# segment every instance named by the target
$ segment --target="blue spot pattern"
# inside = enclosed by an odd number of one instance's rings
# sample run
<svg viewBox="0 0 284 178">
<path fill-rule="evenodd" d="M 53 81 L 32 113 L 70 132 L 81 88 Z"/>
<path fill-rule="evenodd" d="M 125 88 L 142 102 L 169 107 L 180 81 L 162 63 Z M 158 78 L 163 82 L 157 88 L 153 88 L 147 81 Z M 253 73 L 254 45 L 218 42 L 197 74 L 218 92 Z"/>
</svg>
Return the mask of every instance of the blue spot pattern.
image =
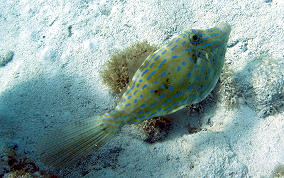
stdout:
<svg viewBox="0 0 284 178">
<path fill-rule="evenodd" d="M 161 99 L 166 95 L 163 94 L 162 93 L 159 97 L 159 99 Z"/>
<path fill-rule="evenodd" d="M 157 72 L 155 70 L 145 79 L 149 80 L 151 77 L 153 75 Z"/>
<path fill-rule="evenodd" d="M 192 90 L 194 87 L 194 85 L 192 83 L 188 88 L 188 90 Z"/>
<path fill-rule="evenodd" d="M 150 107 L 154 107 L 157 103 L 158 102 L 154 102 L 154 103 L 150 105 Z"/>
<path fill-rule="evenodd" d="M 161 75 L 161 77 L 163 77 L 168 73 L 165 72 L 164 71 Z"/>
<path fill-rule="evenodd" d="M 154 67 L 152 66 L 156 64 L 154 63 L 153 62 L 150 66 L 150 68 Z"/>
<path fill-rule="evenodd" d="M 196 81 L 200 81 L 200 77 L 198 76 L 196 76 Z"/>
<path fill-rule="evenodd" d="M 159 59 L 160 55 L 159 55 L 153 60 L 156 61 Z"/>
<path fill-rule="evenodd" d="M 175 45 L 172 49 L 171 47 L 171 50 L 175 50 L 178 46 L 179 45 Z"/>
<path fill-rule="evenodd" d="M 164 59 L 160 64 L 158 67 L 159 68 L 161 68 L 163 64 L 164 63 L 168 60 L 166 59 Z"/>
<path fill-rule="evenodd" d="M 150 70 L 146 69 L 141 75 L 142 76 L 146 75 L 144 74 L 146 73 Z"/>
<path fill-rule="evenodd" d="M 181 91 L 177 94 L 172 95 L 175 97 L 177 97 L 182 96 L 183 92 Z"/>
</svg>

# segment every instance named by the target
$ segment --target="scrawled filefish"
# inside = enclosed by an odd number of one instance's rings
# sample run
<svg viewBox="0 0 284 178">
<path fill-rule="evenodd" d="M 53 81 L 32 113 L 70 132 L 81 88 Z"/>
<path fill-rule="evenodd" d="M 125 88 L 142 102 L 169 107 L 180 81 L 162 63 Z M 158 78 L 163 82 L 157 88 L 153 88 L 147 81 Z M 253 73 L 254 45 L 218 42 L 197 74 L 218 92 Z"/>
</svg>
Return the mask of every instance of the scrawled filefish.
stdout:
<svg viewBox="0 0 284 178">
<path fill-rule="evenodd" d="M 126 124 L 137 123 L 155 117 L 172 113 L 185 107 L 190 104 L 196 103 L 204 99 L 212 90 L 215 86 L 220 75 L 224 62 L 227 44 L 231 28 L 228 24 L 222 24 L 216 27 L 204 30 L 193 29 L 185 31 L 180 35 L 176 37 L 148 57 L 136 72 L 128 86 L 119 103 L 113 110 L 102 115 L 88 118 L 74 123 L 52 133 L 44 137 L 38 144 L 38 149 L 41 156 L 41 160 L 48 165 L 59 167 L 66 167 L 71 165 L 97 150 L 107 142 Z"/>
</svg>

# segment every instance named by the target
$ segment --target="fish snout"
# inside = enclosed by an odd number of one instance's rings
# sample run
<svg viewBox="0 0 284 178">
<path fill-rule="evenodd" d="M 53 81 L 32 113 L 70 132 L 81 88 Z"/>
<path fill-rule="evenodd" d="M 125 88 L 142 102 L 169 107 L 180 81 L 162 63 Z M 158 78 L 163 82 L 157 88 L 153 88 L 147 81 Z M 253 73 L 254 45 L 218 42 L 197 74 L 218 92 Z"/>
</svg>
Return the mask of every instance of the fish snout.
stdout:
<svg viewBox="0 0 284 178">
<path fill-rule="evenodd" d="M 221 23 L 223 24 L 220 24 L 216 27 L 219 27 L 222 31 L 227 33 L 230 34 L 231 30 L 231 26 L 230 25 L 226 23 Z"/>
</svg>

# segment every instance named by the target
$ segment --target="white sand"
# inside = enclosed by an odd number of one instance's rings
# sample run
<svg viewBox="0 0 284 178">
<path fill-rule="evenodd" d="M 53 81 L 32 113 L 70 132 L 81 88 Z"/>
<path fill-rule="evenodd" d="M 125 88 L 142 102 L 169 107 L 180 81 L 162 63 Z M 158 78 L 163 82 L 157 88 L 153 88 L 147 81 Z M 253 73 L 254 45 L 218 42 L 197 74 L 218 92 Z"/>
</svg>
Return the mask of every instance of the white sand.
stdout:
<svg viewBox="0 0 284 178">
<path fill-rule="evenodd" d="M 270 177 L 276 166 L 284 163 L 284 118 L 283 109 L 284 91 L 283 87 L 284 55 L 284 0 L 278 0 L 229 0 L 203 0 L 189 1 L 153 0 L 149 1 L 129 0 L 111 1 L 104 0 L 96 1 L 84 0 L 78 1 L 12 0 L 0 1 L 0 52 L 5 54 L 10 50 L 14 52 L 14 58 L 0 69 L 0 140 L 1 156 L 5 147 L 15 144 L 19 147 L 18 154 L 33 159 L 44 170 L 68 177 L 80 177 L 84 173 L 88 177 Z M 38 157 L 35 152 L 35 143 L 44 135 L 55 129 L 81 118 L 102 114 L 114 107 L 115 103 L 106 86 L 102 85 L 99 71 L 115 50 L 124 48 L 135 42 L 146 40 L 151 43 L 161 45 L 169 39 L 185 30 L 195 28 L 209 28 L 224 22 L 233 26 L 226 58 L 229 69 L 234 70 L 239 91 L 243 97 L 238 97 L 241 104 L 232 109 L 225 109 L 221 100 L 204 108 L 203 114 L 186 116 L 184 120 L 178 113 L 174 117 L 174 127 L 164 141 L 151 144 L 145 143 L 134 125 L 127 126 L 110 142 L 76 167 L 65 170 L 49 169 L 38 162 Z M 194 134 L 189 134 L 185 126 L 192 122 L 201 122 L 204 130 Z M 273 114 L 263 114 L 271 111 L 270 108 L 277 108 Z"/>
</svg>

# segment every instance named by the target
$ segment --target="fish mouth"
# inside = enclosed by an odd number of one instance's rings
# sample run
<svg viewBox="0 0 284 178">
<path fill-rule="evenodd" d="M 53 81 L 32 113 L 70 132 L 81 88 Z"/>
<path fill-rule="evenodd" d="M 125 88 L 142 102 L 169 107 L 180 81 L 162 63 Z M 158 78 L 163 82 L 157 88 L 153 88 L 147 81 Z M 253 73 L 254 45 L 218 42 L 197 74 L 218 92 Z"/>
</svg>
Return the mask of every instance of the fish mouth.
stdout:
<svg viewBox="0 0 284 178">
<path fill-rule="evenodd" d="M 216 27 L 220 28 L 223 32 L 228 34 L 229 35 L 231 31 L 231 26 L 230 25 L 226 23 L 221 23 L 223 24 L 220 24 Z"/>
</svg>

